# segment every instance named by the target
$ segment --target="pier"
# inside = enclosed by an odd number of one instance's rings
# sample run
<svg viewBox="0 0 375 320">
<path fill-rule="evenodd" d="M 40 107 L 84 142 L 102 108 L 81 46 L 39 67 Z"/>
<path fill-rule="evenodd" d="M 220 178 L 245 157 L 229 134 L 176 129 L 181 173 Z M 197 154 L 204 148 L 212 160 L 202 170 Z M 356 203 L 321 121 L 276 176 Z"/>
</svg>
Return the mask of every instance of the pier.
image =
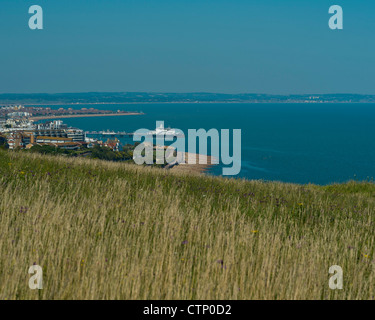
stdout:
<svg viewBox="0 0 375 320">
<path fill-rule="evenodd" d="M 129 137 L 136 135 L 144 135 L 141 133 L 130 132 L 120 131 L 116 131 L 118 132 L 108 130 L 106 131 L 85 131 L 86 135 L 95 135 L 105 137 L 113 137 L 117 136 L 122 137 L 128 136 Z M 167 132 L 166 130 L 162 131 L 161 131 L 155 130 L 157 131 L 151 131 L 146 135 L 152 135 L 153 137 L 160 136 L 169 136 L 180 137 L 184 137 L 184 134 L 176 133 L 175 131 Z"/>
<path fill-rule="evenodd" d="M 86 135 L 92 135 L 109 136 L 134 136 L 134 132 L 130 132 L 120 131 L 116 132 L 112 131 L 86 131 Z"/>
</svg>

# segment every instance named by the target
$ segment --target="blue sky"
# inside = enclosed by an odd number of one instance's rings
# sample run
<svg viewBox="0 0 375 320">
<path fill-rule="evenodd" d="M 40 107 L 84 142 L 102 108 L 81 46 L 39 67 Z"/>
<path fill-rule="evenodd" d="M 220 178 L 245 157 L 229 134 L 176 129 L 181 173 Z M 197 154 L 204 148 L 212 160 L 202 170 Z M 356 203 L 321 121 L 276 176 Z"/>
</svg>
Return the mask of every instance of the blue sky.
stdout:
<svg viewBox="0 0 375 320">
<path fill-rule="evenodd" d="M 296 93 L 360 93 L 375 94 L 374 78 L 375 72 L 375 1 L 347 0 L 149 0 L 22 0 L 0 0 L 0 92 L 5 93 L 113 91 L 206 92 L 291 94 Z M 42 5 L 44 12 L 44 30 L 31 31 L 28 27 L 28 7 L 35 4 Z M 331 31 L 328 27 L 329 7 L 335 4 L 342 5 L 344 12 L 344 30 Z"/>
</svg>

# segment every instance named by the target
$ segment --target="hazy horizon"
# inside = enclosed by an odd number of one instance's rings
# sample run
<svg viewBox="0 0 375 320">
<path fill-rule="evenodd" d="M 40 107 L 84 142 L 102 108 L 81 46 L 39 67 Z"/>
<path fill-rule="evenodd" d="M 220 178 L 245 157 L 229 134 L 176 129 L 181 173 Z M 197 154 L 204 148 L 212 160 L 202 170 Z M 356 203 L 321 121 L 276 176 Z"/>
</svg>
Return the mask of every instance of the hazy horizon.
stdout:
<svg viewBox="0 0 375 320">
<path fill-rule="evenodd" d="M 315 92 L 309 93 L 289 93 L 281 94 L 258 92 L 218 92 L 196 91 L 183 91 L 179 92 L 175 91 L 142 91 L 90 91 L 52 92 L 1 92 L 0 95 L 40 95 L 47 94 L 45 95 L 72 94 L 103 94 L 108 93 L 112 94 L 119 93 L 136 93 L 159 94 L 208 94 L 231 95 L 253 95 L 276 96 L 303 96 L 307 95 L 312 96 L 318 95 L 322 96 L 326 96 L 333 95 L 331 96 L 348 95 L 371 96 L 375 96 L 375 94 L 367 93 L 358 93 L 354 92 L 342 93 L 344 92 L 322 93 Z"/>
</svg>

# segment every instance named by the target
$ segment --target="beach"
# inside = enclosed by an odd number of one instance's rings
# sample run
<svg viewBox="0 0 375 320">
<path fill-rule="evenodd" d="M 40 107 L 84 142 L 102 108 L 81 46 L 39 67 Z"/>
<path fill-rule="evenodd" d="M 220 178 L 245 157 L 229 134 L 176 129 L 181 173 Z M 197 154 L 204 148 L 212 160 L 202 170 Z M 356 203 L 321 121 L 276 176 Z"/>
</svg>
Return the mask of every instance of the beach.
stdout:
<svg viewBox="0 0 375 320">
<path fill-rule="evenodd" d="M 211 167 L 216 164 L 211 163 L 213 162 L 213 157 L 204 155 L 200 155 L 198 154 L 185 152 L 185 163 L 179 163 L 178 165 L 174 165 L 170 170 L 174 171 L 190 173 L 198 173 L 200 174 L 205 172 Z M 195 157 L 196 159 L 196 164 L 190 164 L 188 163 L 189 159 L 189 157 Z M 207 164 L 199 164 L 199 156 L 206 160 Z"/>
</svg>

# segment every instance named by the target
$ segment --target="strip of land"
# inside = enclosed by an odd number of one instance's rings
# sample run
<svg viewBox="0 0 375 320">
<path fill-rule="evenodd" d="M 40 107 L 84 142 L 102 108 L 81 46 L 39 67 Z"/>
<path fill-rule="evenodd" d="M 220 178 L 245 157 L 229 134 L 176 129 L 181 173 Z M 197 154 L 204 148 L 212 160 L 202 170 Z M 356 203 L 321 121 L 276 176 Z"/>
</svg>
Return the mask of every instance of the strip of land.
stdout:
<svg viewBox="0 0 375 320">
<path fill-rule="evenodd" d="M 46 116 L 42 116 L 30 117 L 30 120 L 38 121 L 41 120 L 55 119 L 70 118 L 74 118 L 93 117 L 99 117 L 116 116 L 120 116 L 139 115 L 143 115 L 143 113 L 138 113 L 134 112 L 132 113 L 120 113 L 100 114 L 84 114 L 64 115 L 58 115 Z"/>
<path fill-rule="evenodd" d="M 166 93 L 144 92 L 113 92 L 109 93 L 103 92 L 98 92 L 94 93 L 69 93 L 47 94 L 0 94 L 0 105 L 12 105 L 16 104 L 31 105 L 65 105 L 72 104 L 76 105 L 95 104 L 109 104 L 148 103 L 375 103 L 375 95 L 357 94 L 305 94 L 277 95 L 253 93 L 228 94 L 222 93 L 206 93 L 202 92 L 182 93 Z"/>
</svg>

